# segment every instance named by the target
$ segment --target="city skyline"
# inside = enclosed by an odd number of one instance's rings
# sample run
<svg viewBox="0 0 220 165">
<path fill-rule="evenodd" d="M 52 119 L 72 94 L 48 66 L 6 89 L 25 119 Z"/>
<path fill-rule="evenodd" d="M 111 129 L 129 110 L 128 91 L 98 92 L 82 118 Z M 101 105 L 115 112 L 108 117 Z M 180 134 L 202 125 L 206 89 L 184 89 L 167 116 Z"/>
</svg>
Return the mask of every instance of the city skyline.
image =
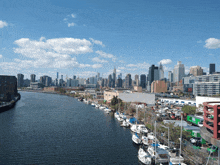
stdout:
<svg viewBox="0 0 220 165">
<path fill-rule="evenodd" d="M 1 74 L 8 75 L 16 75 L 20 73 L 24 74 L 24 77 L 29 79 L 31 74 L 35 74 L 37 79 L 41 76 L 46 75 L 51 76 L 54 80 L 58 71 L 60 75 L 71 77 L 74 75 L 84 78 L 95 76 L 98 72 L 106 78 L 111 74 L 115 66 L 117 75 L 122 73 L 123 78 L 130 73 L 133 80 L 135 75 L 148 74 L 150 65 L 159 66 L 160 61 L 164 68 L 164 77 L 168 77 L 168 71 L 172 71 L 178 60 L 183 62 L 187 75 L 191 66 L 201 66 L 205 72 L 209 73 L 209 63 L 215 63 L 217 72 L 220 68 L 217 61 L 220 47 L 219 32 L 220 20 L 219 16 L 220 12 L 217 7 L 220 2 L 195 1 L 191 2 L 162 1 L 146 2 L 140 0 L 136 2 L 123 0 L 119 2 L 111 1 L 104 2 L 99 0 L 89 1 L 69 1 L 61 2 L 57 1 L 45 2 L 43 1 L 31 2 L 25 0 L 20 2 L 2 1 L 0 8 L 0 41 L 1 45 L 0 50 L 0 64 Z"/>
</svg>

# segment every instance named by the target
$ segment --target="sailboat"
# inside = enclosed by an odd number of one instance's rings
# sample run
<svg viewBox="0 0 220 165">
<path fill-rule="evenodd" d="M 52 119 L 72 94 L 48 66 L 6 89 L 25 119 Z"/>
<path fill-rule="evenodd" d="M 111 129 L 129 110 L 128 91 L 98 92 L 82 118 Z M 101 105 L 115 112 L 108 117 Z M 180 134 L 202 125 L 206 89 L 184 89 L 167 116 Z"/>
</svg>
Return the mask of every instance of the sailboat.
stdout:
<svg viewBox="0 0 220 165">
<path fill-rule="evenodd" d="M 141 144 L 141 138 L 136 134 L 138 133 L 136 133 L 132 135 L 132 139 L 134 143 L 139 144 Z M 138 118 L 138 112 L 136 107 L 136 112 Z M 136 121 L 136 128 L 137 126 L 137 119 Z"/>
<path fill-rule="evenodd" d="M 139 161 L 142 161 L 140 162 L 146 165 L 150 165 L 152 162 L 151 156 L 150 156 L 145 147 L 143 147 L 139 149 L 138 153 L 138 157 Z"/>
<path fill-rule="evenodd" d="M 126 119 L 127 119 L 125 115 L 123 113 L 122 119 L 123 117 L 123 121 L 121 125 L 121 126 L 125 127 L 129 127 L 130 126 Z M 125 105 L 125 107 L 126 107 L 126 106 Z M 124 109 L 125 111 L 125 108 Z"/>
</svg>

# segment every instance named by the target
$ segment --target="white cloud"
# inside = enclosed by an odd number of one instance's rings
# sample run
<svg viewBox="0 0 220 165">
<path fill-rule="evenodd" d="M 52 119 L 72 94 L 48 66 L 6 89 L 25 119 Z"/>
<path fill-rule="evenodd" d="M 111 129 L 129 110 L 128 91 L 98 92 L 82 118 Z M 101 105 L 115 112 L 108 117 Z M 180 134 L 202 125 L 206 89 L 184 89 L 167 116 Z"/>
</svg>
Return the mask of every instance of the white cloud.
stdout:
<svg viewBox="0 0 220 165">
<path fill-rule="evenodd" d="M 71 15 L 72 18 L 76 18 L 76 15 L 72 14 Z"/>
<path fill-rule="evenodd" d="M 75 23 L 68 23 L 68 27 L 76 26 L 75 25 Z"/>
<path fill-rule="evenodd" d="M 104 66 L 101 64 L 92 64 L 94 65 L 87 64 L 80 64 L 79 67 L 82 68 L 88 67 L 95 68 L 100 68 Z"/>
<path fill-rule="evenodd" d="M 95 57 L 91 60 L 94 62 L 98 62 L 103 63 L 109 62 L 107 60 L 101 59 L 99 57 Z"/>
<path fill-rule="evenodd" d="M 161 63 L 162 65 L 171 64 L 172 62 L 172 60 L 168 59 L 164 59 L 160 61 L 159 64 Z"/>
<path fill-rule="evenodd" d="M 65 18 L 64 17 L 63 21 L 67 21 L 69 19 Z"/>
<path fill-rule="evenodd" d="M 215 49 L 220 48 L 220 39 L 212 38 L 210 38 L 205 41 L 206 43 L 204 47 L 205 47 L 209 49 Z"/>
<path fill-rule="evenodd" d="M 95 68 L 100 68 L 104 66 L 101 64 L 95 64 L 90 67 Z"/>
<path fill-rule="evenodd" d="M 3 58 L 3 55 L 0 54 L 0 59 Z"/>
<path fill-rule="evenodd" d="M 125 70 L 127 68 L 123 67 L 118 67 L 119 70 Z"/>
<path fill-rule="evenodd" d="M 142 63 L 132 64 L 125 65 L 128 67 L 135 67 L 140 69 L 144 69 L 148 70 L 150 66 L 151 65 L 145 62 Z M 128 68 L 127 70 L 129 70 Z"/>
<path fill-rule="evenodd" d="M 106 47 L 105 46 L 102 42 L 102 41 L 92 39 L 94 38 L 89 38 L 94 44 L 101 45 L 102 47 Z"/>
<path fill-rule="evenodd" d="M 100 55 L 102 57 L 107 58 L 111 58 L 114 63 L 116 61 L 116 57 L 114 55 L 105 53 L 105 52 L 99 50 L 95 52 Z"/>
<path fill-rule="evenodd" d="M 8 23 L 1 20 L 0 21 L 0 28 L 2 28 L 8 26 Z"/>
</svg>

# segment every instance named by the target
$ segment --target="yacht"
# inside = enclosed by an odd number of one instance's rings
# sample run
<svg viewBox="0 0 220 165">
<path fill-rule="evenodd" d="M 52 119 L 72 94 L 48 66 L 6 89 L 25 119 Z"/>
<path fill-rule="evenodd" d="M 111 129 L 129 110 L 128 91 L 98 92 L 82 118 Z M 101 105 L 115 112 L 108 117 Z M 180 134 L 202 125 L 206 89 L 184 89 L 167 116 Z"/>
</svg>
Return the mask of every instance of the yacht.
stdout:
<svg viewBox="0 0 220 165">
<path fill-rule="evenodd" d="M 136 144 L 141 144 L 141 140 L 139 136 L 138 137 L 137 133 L 136 133 L 132 135 L 132 141 Z"/>
<path fill-rule="evenodd" d="M 137 132 L 138 128 L 138 125 L 137 124 L 133 124 L 130 128 L 132 132 Z"/>
<path fill-rule="evenodd" d="M 142 138 L 141 139 L 143 144 L 145 145 L 149 145 L 148 139 L 149 140 L 147 136 L 142 136 Z"/>
<path fill-rule="evenodd" d="M 144 147 L 142 148 L 140 148 L 138 152 L 138 158 L 140 162 L 146 165 L 151 165 L 152 161 L 151 157 Z"/>
<path fill-rule="evenodd" d="M 130 126 L 128 122 L 125 120 L 124 119 L 121 125 L 123 127 L 129 127 Z"/>
<path fill-rule="evenodd" d="M 102 106 L 99 107 L 100 110 L 103 110 L 107 107 Z"/>
<path fill-rule="evenodd" d="M 146 127 L 144 126 L 146 125 L 140 124 L 142 125 L 138 125 L 138 129 L 139 131 L 137 132 L 144 133 L 148 133 L 148 131 Z"/>
<path fill-rule="evenodd" d="M 169 161 L 169 155 L 168 151 L 167 151 L 164 149 L 160 148 L 158 143 L 154 143 L 150 145 L 147 150 L 151 156 L 152 158 L 156 159 L 156 161 L 155 159 L 156 163 L 168 163 Z"/>
<path fill-rule="evenodd" d="M 111 112 L 111 109 L 107 108 L 106 108 L 103 110 L 107 113 Z"/>
<path fill-rule="evenodd" d="M 95 103 L 91 103 L 91 106 L 94 107 L 95 107 Z"/>
</svg>

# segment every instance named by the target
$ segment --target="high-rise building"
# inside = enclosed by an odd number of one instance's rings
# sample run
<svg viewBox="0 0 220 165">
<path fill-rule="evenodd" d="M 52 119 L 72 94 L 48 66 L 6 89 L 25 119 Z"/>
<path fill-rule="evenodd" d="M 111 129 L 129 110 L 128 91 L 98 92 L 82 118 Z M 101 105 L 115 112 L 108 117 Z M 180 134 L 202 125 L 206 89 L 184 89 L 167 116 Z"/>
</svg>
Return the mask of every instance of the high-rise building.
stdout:
<svg viewBox="0 0 220 165">
<path fill-rule="evenodd" d="M 178 60 L 177 65 L 175 65 L 173 72 L 173 78 L 174 82 L 179 82 L 185 75 L 185 69 L 184 64 L 182 64 L 180 60 L 179 62 Z"/>
<path fill-rule="evenodd" d="M 40 78 L 40 83 L 44 85 L 45 86 L 51 86 L 52 80 L 52 78 L 46 75 L 42 76 Z"/>
<path fill-rule="evenodd" d="M 191 67 L 190 68 L 190 74 L 195 75 L 193 76 L 198 76 L 203 75 L 203 69 L 199 66 L 193 66 Z"/>
<path fill-rule="evenodd" d="M 130 88 L 132 83 L 131 74 L 127 74 L 125 78 L 125 88 Z"/>
<path fill-rule="evenodd" d="M 73 79 L 76 79 L 76 77 L 77 76 L 73 75 Z"/>
<path fill-rule="evenodd" d="M 36 76 L 35 74 L 31 74 L 30 78 L 30 82 L 35 82 Z"/>
<path fill-rule="evenodd" d="M 140 86 L 143 88 L 141 89 L 146 88 L 146 75 L 145 74 L 141 74 L 140 77 Z"/>
<path fill-rule="evenodd" d="M 112 76 L 111 73 L 108 77 L 108 87 L 112 87 Z"/>
<path fill-rule="evenodd" d="M 159 71 L 158 67 L 157 67 L 154 65 L 153 65 L 150 67 L 149 68 L 148 80 L 150 84 L 155 80 L 159 80 Z"/>
<path fill-rule="evenodd" d="M 138 86 L 139 86 L 139 75 L 135 75 L 135 85 Z"/>
<path fill-rule="evenodd" d="M 116 82 L 116 69 L 114 67 L 112 78 L 112 87 L 115 87 L 116 85 L 115 86 Z"/>
<path fill-rule="evenodd" d="M 213 63 L 212 62 L 209 66 L 209 74 L 213 74 L 215 71 L 215 64 Z"/>
<path fill-rule="evenodd" d="M 160 62 L 159 71 L 159 80 L 163 79 L 164 77 L 164 72 L 162 64 Z"/>
<path fill-rule="evenodd" d="M 24 75 L 22 74 L 17 74 L 17 87 L 23 87 L 24 83 Z"/>
<path fill-rule="evenodd" d="M 118 78 L 117 83 L 117 87 L 122 88 L 122 83 L 123 85 L 122 80 L 121 78 L 120 78 Z"/>
<path fill-rule="evenodd" d="M 59 73 L 57 71 L 57 81 L 59 78 Z"/>
<path fill-rule="evenodd" d="M 168 78 L 170 82 L 173 82 L 173 75 L 172 71 L 169 71 L 168 74 Z"/>
</svg>

